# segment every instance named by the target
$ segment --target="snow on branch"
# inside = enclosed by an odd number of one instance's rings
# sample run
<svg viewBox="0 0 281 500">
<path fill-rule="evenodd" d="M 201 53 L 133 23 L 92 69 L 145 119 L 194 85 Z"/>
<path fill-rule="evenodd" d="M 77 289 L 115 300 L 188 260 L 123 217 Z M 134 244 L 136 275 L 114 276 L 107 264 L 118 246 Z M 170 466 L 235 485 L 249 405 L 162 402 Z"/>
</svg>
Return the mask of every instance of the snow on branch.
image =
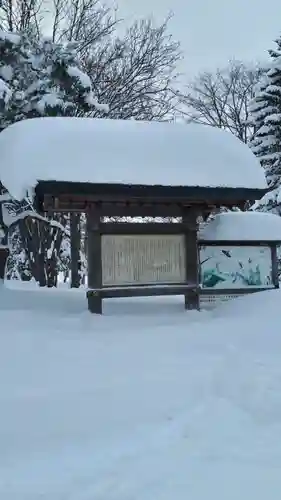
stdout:
<svg viewBox="0 0 281 500">
<path fill-rule="evenodd" d="M 0 203 L 11 201 L 12 198 L 10 194 L 8 192 L 6 193 L 0 194 Z"/>
<path fill-rule="evenodd" d="M 22 202 L 18 202 L 10 197 L 7 192 L 7 199 L 2 200 L 7 202 L 2 204 L 2 216 L 4 225 L 8 228 L 14 227 L 19 221 L 29 217 L 44 222 L 52 227 L 55 227 L 60 230 L 67 236 L 70 236 L 69 230 L 57 221 L 48 219 L 42 215 L 37 213 L 33 208 L 31 202 L 27 198 Z M 0 195 L 4 197 L 6 195 Z"/>
</svg>

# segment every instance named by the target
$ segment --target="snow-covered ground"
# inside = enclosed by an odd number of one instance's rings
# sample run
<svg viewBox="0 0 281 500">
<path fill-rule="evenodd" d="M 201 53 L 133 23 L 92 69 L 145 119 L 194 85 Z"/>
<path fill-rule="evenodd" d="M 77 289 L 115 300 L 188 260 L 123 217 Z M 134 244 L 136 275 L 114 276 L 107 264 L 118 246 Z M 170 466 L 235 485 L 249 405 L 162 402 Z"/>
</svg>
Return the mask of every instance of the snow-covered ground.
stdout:
<svg viewBox="0 0 281 500">
<path fill-rule="evenodd" d="M 0 300 L 0 498 L 4 500 L 262 500 L 280 500 L 281 480 L 281 339 L 280 316 L 281 292 L 270 291 L 229 302 L 212 312 L 194 313 L 184 312 L 181 299 L 148 299 L 107 301 L 104 317 L 94 317 L 87 312 L 84 294 L 78 291 L 43 291 L 6 289 L 1 288 Z"/>
</svg>

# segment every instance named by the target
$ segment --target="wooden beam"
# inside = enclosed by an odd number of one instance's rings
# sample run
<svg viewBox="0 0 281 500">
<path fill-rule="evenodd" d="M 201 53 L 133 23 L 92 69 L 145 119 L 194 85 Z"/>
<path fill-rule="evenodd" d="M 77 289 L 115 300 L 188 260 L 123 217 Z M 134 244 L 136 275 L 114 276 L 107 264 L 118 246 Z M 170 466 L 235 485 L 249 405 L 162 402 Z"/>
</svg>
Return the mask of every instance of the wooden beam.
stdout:
<svg viewBox="0 0 281 500">
<path fill-rule="evenodd" d="M 115 223 L 108 222 L 110 223 L 101 223 L 100 228 L 101 234 L 130 235 L 145 235 L 178 234 L 182 234 L 185 230 L 184 224 L 180 223 L 121 223 L 117 222 Z"/>
<path fill-rule="evenodd" d="M 129 196 L 125 197 L 117 194 L 113 197 L 108 195 L 81 194 L 75 193 L 65 193 L 49 194 L 47 193 L 43 195 L 43 207 L 45 211 L 65 211 L 86 212 L 89 206 L 96 203 L 101 205 L 101 216 L 149 216 L 158 216 L 177 217 L 181 216 L 181 210 L 183 206 L 192 206 L 196 205 L 201 212 L 212 212 L 222 206 L 231 208 L 240 204 L 239 200 L 221 201 L 206 197 L 205 199 L 200 198 L 178 198 L 172 195 L 165 198 L 159 197 L 138 196 L 139 197 Z"/>
<path fill-rule="evenodd" d="M 255 287 L 233 288 L 226 289 L 214 288 L 201 288 L 200 291 L 200 295 L 212 295 L 216 296 L 225 295 L 243 295 L 265 291 L 268 291 L 274 289 L 274 286 L 270 287 Z"/>
<path fill-rule="evenodd" d="M 219 241 L 220 240 L 212 241 L 204 240 L 200 239 L 198 242 L 199 246 L 214 246 L 235 247 L 243 247 L 247 246 L 256 247 L 264 246 L 268 247 L 272 244 L 267 241 L 255 241 L 251 240 L 247 241 L 246 240 L 240 241 L 223 240 Z"/>
<path fill-rule="evenodd" d="M 87 246 L 88 268 L 88 286 L 89 290 L 94 289 L 98 290 L 102 288 L 102 258 L 100 224 L 100 212 L 97 210 L 90 210 L 87 215 Z M 102 298 L 100 292 L 98 291 L 95 293 L 87 293 L 88 305 L 89 311 L 96 314 L 102 314 Z"/>
<path fill-rule="evenodd" d="M 101 203 L 101 212 L 102 216 L 107 217 L 163 217 L 161 218 L 170 217 L 181 217 L 181 206 L 178 204 L 171 204 L 136 203 L 128 203 L 124 204 L 116 203 L 105 203 Z"/>
<path fill-rule="evenodd" d="M 45 194 L 43 205 L 43 211 L 62 212 L 87 212 L 93 206 L 98 205 L 100 210 L 101 217 L 172 217 L 181 217 L 181 206 L 178 204 L 163 204 L 135 203 L 105 202 L 99 203 L 95 200 L 86 199 L 79 196 L 74 195 L 70 197 L 61 195 L 57 198 Z"/>
<path fill-rule="evenodd" d="M 98 294 L 103 298 L 113 298 L 130 297 L 165 296 L 180 295 L 184 295 L 187 290 L 189 291 L 196 290 L 197 285 L 187 284 L 182 284 L 180 285 L 160 285 L 152 286 L 154 285 L 133 286 L 107 287 L 99 289 L 93 290 L 89 290 L 87 294 L 89 298 L 92 294 L 95 298 L 96 294 Z"/>
</svg>

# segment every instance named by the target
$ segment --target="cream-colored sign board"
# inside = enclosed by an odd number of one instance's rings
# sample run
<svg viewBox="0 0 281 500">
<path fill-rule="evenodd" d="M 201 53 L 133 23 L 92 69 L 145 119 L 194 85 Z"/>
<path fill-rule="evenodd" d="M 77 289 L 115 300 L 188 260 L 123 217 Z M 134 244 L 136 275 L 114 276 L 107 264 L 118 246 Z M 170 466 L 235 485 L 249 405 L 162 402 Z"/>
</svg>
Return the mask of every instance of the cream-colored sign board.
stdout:
<svg viewBox="0 0 281 500">
<path fill-rule="evenodd" d="M 103 285 L 110 285 L 151 284 L 172 283 L 185 281 L 185 258 L 184 239 L 183 235 L 102 235 L 102 267 Z"/>
</svg>

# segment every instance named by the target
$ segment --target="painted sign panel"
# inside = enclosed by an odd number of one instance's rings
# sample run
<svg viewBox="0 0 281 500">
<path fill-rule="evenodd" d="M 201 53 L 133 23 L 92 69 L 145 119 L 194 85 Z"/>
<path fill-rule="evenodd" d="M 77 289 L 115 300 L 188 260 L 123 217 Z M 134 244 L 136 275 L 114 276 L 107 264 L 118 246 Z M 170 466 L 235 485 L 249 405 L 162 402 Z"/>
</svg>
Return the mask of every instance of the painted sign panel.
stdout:
<svg viewBox="0 0 281 500">
<path fill-rule="evenodd" d="M 177 283 L 185 282 L 185 262 L 184 239 L 183 235 L 102 235 L 102 269 L 103 285 L 113 285 L 146 284 Z"/>
<path fill-rule="evenodd" d="M 203 288 L 218 288 L 223 289 L 257 287 L 264 287 L 273 288 L 272 272 L 271 253 L 270 248 L 265 246 L 255 247 L 248 246 L 236 247 L 203 246 L 200 248 L 201 280 Z"/>
</svg>

